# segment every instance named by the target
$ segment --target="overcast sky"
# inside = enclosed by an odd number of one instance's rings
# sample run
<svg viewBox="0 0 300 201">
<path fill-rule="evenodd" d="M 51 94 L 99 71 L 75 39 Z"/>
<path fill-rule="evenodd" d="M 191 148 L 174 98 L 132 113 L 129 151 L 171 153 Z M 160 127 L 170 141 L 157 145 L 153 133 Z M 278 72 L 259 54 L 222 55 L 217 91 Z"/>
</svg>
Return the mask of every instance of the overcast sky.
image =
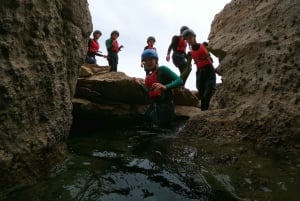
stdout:
<svg viewBox="0 0 300 201">
<path fill-rule="evenodd" d="M 168 66 L 179 75 L 178 69 L 173 65 L 172 61 L 168 62 L 165 59 L 168 47 L 171 41 L 172 36 L 179 33 L 179 29 L 183 24 L 193 29 L 196 33 L 198 42 L 207 41 L 211 25 L 215 15 L 221 11 L 230 0 L 217 0 L 213 1 L 207 0 L 153 0 L 149 1 L 145 0 L 88 0 L 93 24 L 93 30 L 99 29 L 102 33 L 100 40 L 100 51 L 106 54 L 105 40 L 109 38 L 112 30 L 117 30 L 121 33 L 118 39 L 119 44 L 125 46 L 119 54 L 119 60 L 118 71 L 122 71 L 131 76 L 144 78 L 145 74 L 144 70 L 140 66 L 140 57 L 144 47 L 146 46 L 146 40 L 148 36 L 154 36 L 156 40 L 155 46 L 159 55 L 159 64 Z M 193 65 L 193 70 L 186 83 L 186 87 L 190 89 L 196 89 L 195 84 L 195 65 Z M 97 63 L 100 65 L 108 65 L 107 60 L 97 56 Z M 217 59 L 215 59 L 214 67 L 218 66 Z"/>
</svg>

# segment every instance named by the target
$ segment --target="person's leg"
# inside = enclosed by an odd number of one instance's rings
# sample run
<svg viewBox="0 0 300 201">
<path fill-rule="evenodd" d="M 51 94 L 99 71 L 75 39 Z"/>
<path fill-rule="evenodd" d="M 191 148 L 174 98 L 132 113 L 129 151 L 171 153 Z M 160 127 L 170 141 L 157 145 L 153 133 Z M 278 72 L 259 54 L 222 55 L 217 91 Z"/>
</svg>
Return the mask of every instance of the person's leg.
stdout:
<svg viewBox="0 0 300 201">
<path fill-rule="evenodd" d="M 205 86 L 205 71 L 202 67 L 201 69 L 198 69 L 196 73 L 196 87 L 198 91 L 199 97 L 201 101 L 201 111 L 204 106 L 204 99 L 203 101 Z"/>
<path fill-rule="evenodd" d="M 161 103 L 157 104 L 157 109 L 156 107 L 157 115 L 157 125 L 161 127 L 166 127 L 170 126 L 171 122 L 173 121 L 175 109 L 174 110 L 174 105 L 172 101 L 168 101 Z"/>
<path fill-rule="evenodd" d="M 203 99 L 203 106 L 201 103 L 201 109 L 203 110 L 207 110 L 209 107 L 210 102 L 212 95 L 213 95 L 216 88 L 216 77 L 214 69 L 212 65 L 205 67 L 206 74 L 205 72 L 206 77 L 204 86 Z"/>
<path fill-rule="evenodd" d="M 172 60 L 174 65 L 179 69 L 180 74 L 182 74 L 184 72 L 187 65 L 187 61 L 185 55 L 182 53 L 180 53 L 174 52 L 172 56 Z"/>
<path fill-rule="evenodd" d="M 110 67 L 110 71 L 112 71 L 113 67 L 113 55 L 110 53 L 109 52 L 107 59 Z"/>
<path fill-rule="evenodd" d="M 187 64 L 186 60 L 184 56 L 180 57 L 179 56 L 178 66 L 181 76 L 182 74 L 185 70 L 187 66 Z"/>
<path fill-rule="evenodd" d="M 180 73 L 180 77 L 182 78 L 183 82 L 183 86 L 184 86 L 186 81 L 188 77 L 190 72 L 191 72 L 191 69 L 188 69 L 187 66 L 187 60 L 184 54 L 182 53 L 175 53 L 177 52 L 173 53 L 172 58 L 173 64 L 178 68 Z"/>
<path fill-rule="evenodd" d="M 118 55 L 115 53 L 111 53 L 110 56 L 111 62 L 110 67 L 111 65 L 111 70 L 109 71 L 115 71 L 116 73 L 117 69 L 118 59 Z"/>
<path fill-rule="evenodd" d="M 115 72 L 117 72 L 118 60 L 118 54 L 115 54 L 115 61 L 114 65 L 116 66 L 114 66 Z"/>
<path fill-rule="evenodd" d="M 174 105 L 172 101 L 165 101 L 167 102 L 158 103 L 154 104 L 154 106 L 152 110 L 151 117 L 153 124 L 160 127 L 168 127 L 172 121 L 174 116 L 175 108 L 174 110 Z"/>
<path fill-rule="evenodd" d="M 156 103 L 152 104 L 151 104 L 147 112 L 148 113 L 148 117 L 150 118 L 148 118 L 152 125 L 157 126 L 159 125 L 159 118 L 158 109 L 157 109 L 158 107 Z"/>
<path fill-rule="evenodd" d="M 116 66 L 115 63 L 115 58 L 113 56 L 112 60 L 111 69 L 110 71 L 117 71 L 115 70 Z"/>
</svg>

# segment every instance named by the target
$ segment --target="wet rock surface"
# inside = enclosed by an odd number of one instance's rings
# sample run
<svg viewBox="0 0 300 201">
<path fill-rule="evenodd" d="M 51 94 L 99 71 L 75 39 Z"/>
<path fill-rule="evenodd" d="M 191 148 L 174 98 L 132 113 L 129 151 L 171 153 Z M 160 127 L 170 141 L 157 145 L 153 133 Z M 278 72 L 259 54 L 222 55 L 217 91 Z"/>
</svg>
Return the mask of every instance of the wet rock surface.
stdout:
<svg viewBox="0 0 300 201">
<path fill-rule="evenodd" d="M 79 70 L 86 45 L 83 41 L 87 41 L 92 28 L 87 2 L 83 0 L 49 1 L 42 1 L 33 0 L 29 1 L 1 1 L 0 12 L 0 129 L 0 170 L 1 174 L 0 181 L 1 192 L 34 182 L 36 178 L 43 176 L 51 168 L 65 157 L 66 147 L 65 143 L 70 129 L 72 119 L 71 115 L 72 107 L 71 98 L 74 92 Z"/>
</svg>

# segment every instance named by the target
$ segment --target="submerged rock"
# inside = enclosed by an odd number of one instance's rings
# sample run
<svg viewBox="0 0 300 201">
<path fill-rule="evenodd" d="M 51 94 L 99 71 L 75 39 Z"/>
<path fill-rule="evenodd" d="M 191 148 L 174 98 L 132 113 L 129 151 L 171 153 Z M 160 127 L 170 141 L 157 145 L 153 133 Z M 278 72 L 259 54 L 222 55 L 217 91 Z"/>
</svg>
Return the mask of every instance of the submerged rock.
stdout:
<svg viewBox="0 0 300 201">
<path fill-rule="evenodd" d="M 87 2 L 81 0 L 69 1 L 52 0 L 54 1 L 1 1 L 0 12 L 0 129 L 0 186 L 1 192 L 34 182 L 36 178 L 46 175 L 48 170 L 64 159 L 66 148 L 66 141 L 70 128 L 72 119 L 71 115 L 72 107 L 71 101 L 77 80 L 79 67 L 83 61 L 82 57 L 92 26 Z"/>
<path fill-rule="evenodd" d="M 300 15 L 300 4 L 299 0 L 281 1 L 277 0 L 259 1 L 232 0 L 214 19 L 209 37 L 209 48 L 221 60 L 217 71 L 222 77 L 223 82 L 219 87 L 214 97 L 217 110 L 204 112 L 193 118 L 182 132 L 197 136 L 210 137 L 215 140 L 221 142 L 249 140 L 253 142 L 276 146 L 299 143 L 300 137 L 300 84 L 299 80 L 300 74 Z"/>
</svg>

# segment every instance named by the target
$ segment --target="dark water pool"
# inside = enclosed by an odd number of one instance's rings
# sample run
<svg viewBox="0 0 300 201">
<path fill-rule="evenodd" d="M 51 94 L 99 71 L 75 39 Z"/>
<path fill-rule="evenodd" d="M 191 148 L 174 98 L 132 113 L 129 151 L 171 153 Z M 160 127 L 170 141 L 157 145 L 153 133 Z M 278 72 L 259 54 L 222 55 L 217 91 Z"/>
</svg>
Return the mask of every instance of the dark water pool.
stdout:
<svg viewBox="0 0 300 201">
<path fill-rule="evenodd" d="M 176 130 L 148 131 L 150 130 L 128 129 L 113 129 L 94 132 L 82 133 L 70 136 L 68 156 L 64 163 L 53 171 L 53 175 L 48 179 L 28 188 L 22 189 L 9 195 L 8 200 L 21 201 L 104 201 L 112 200 L 129 201 L 146 201 L 183 201 L 200 200 L 206 201 L 229 200 L 300 200 L 299 172 L 300 166 L 295 160 L 291 165 L 283 160 L 275 161 L 271 158 L 263 156 L 243 145 L 234 145 L 219 147 L 206 142 L 200 143 L 193 140 L 179 137 Z"/>
</svg>

